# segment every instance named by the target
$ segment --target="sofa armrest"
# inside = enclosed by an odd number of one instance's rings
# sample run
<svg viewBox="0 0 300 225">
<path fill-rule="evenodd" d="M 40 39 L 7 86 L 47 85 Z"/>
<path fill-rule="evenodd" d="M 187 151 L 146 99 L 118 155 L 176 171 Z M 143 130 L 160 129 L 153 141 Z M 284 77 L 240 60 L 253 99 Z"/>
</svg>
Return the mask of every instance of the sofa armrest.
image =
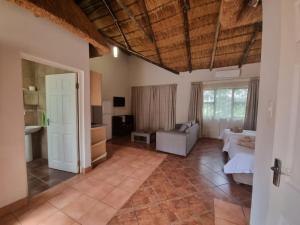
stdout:
<svg viewBox="0 0 300 225">
<path fill-rule="evenodd" d="M 162 151 L 180 155 L 185 156 L 186 156 L 187 140 L 187 134 L 176 131 L 160 131 L 156 132 L 156 149 Z"/>
</svg>

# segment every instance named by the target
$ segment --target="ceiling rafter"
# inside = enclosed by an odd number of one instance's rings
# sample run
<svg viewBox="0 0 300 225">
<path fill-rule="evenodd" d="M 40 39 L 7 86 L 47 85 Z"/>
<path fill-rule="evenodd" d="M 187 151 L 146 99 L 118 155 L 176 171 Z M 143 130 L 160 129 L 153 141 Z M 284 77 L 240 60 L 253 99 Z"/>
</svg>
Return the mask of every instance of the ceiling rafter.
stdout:
<svg viewBox="0 0 300 225">
<path fill-rule="evenodd" d="M 219 11 L 219 14 L 217 20 L 215 35 L 214 40 L 212 55 L 211 54 L 210 70 L 212 70 L 214 66 L 215 56 L 218 42 L 220 30 L 221 28 L 221 20 L 220 22 L 221 12 L 222 8 L 223 0 L 221 0 Z"/>
<path fill-rule="evenodd" d="M 111 39 L 104 34 L 103 35 L 105 38 L 106 36 L 107 41 L 112 44 L 118 47 L 127 53 L 131 55 L 133 55 L 146 61 L 157 66 L 158 66 L 171 72 L 178 75 L 179 73 L 179 72 L 164 65 L 159 64 L 148 59 L 146 57 L 139 53 L 131 49 L 126 49 L 123 45 L 116 41 Z M 100 30 L 99 32 L 101 32 Z"/>
<path fill-rule="evenodd" d="M 147 38 L 149 41 L 153 43 L 154 42 L 152 36 L 151 38 L 151 34 L 150 36 L 147 31 L 139 21 L 137 21 L 135 17 L 131 11 L 127 6 L 123 4 L 121 0 L 116 0 L 116 1 L 120 7 L 124 10 L 130 19 L 137 25 Z"/>
<path fill-rule="evenodd" d="M 154 32 L 153 31 L 151 24 L 150 17 L 149 17 L 147 8 L 145 2 L 145 0 L 142 0 L 140 1 L 145 15 L 146 17 L 146 21 L 148 25 L 150 33 L 150 34 L 152 37 L 153 42 L 154 44 L 158 59 L 159 59 L 159 63 L 162 64 L 162 61 L 159 49 L 157 43 Z"/>
<path fill-rule="evenodd" d="M 239 63 L 239 68 L 241 68 L 243 64 L 245 64 L 247 60 L 249 53 L 256 40 L 257 35 L 260 31 L 261 33 L 262 28 L 262 24 L 260 23 L 256 23 L 255 25 L 254 23 L 255 29 L 255 30 L 252 35 L 248 43 L 245 48 L 242 56 Z"/>
<path fill-rule="evenodd" d="M 119 22 L 111 7 L 107 1 L 106 0 L 102 0 L 102 1 L 109 12 L 117 28 L 121 34 L 127 49 L 127 50 L 131 50 L 131 48 L 125 35 L 120 25 L 119 26 Z"/>
<path fill-rule="evenodd" d="M 190 10 L 189 0 L 181 0 L 181 4 L 183 17 L 183 24 L 185 40 L 186 49 L 187 55 L 188 65 L 188 69 L 191 74 L 192 71 L 192 64 L 191 53 L 190 36 L 189 30 L 188 12 L 189 8 Z"/>
</svg>

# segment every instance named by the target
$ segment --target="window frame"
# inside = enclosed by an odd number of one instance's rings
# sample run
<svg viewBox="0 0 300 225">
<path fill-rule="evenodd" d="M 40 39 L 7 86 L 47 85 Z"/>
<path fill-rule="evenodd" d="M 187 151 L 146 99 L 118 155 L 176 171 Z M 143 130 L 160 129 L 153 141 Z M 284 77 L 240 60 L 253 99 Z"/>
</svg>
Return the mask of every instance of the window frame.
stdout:
<svg viewBox="0 0 300 225">
<path fill-rule="evenodd" d="M 245 102 L 246 105 L 247 103 L 248 91 L 248 87 L 242 86 L 244 87 L 227 87 L 221 88 L 223 87 L 214 88 L 212 87 L 203 89 L 203 97 L 205 91 L 213 91 L 214 95 L 214 101 L 212 102 L 205 102 L 203 98 L 203 107 L 205 103 L 213 103 L 213 115 L 211 116 L 205 117 L 203 118 L 215 119 L 216 117 L 216 98 L 217 90 L 223 90 L 227 89 L 232 90 L 231 97 L 231 116 L 226 118 L 218 118 L 221 119 L 243 119 L 245 118 L 245 114 L 244 117 L 235 117 L 234 114 L 234 109 L 235 103 L 241 103 L 243 102 L 236 101 L 235 98 L 235 92 L 240 89 L 247 90 L 247 96 Z M 244 106 L 247 107 L 247 106 L 248 105 Z"/>
</svg>

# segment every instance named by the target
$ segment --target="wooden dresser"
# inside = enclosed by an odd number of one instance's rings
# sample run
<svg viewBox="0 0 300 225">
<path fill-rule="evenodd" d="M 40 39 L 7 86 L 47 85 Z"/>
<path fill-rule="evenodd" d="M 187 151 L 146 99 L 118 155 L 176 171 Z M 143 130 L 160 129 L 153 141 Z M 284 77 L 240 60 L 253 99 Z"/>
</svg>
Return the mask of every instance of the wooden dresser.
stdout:
<svg viewBox="0 0 300 225">
<path fill-rule="evenodd" d="M 103 126 L 95 127 L 91 128 L 91 157 L 92 165 L 94 165 L 106 158 L 107 154 L 106 149 L 106 127 L 105 125 L 101 125 Z"/>
<path fill-rule="evenodd" d="M 91 158 L 92 166 L 94 166 L 105 159 L 107 155 L 106 150 L 106 126 L 104 125 L 99 125 L 91 128 Z M 90 93 L 91 105 L 94 106 L 101 106 L 102 104 L 102 95 L 101 91 L 102 87 L 102 78 L 101 74 L 98 73 L 93 71 L 90 71 Z"/>
</svg>

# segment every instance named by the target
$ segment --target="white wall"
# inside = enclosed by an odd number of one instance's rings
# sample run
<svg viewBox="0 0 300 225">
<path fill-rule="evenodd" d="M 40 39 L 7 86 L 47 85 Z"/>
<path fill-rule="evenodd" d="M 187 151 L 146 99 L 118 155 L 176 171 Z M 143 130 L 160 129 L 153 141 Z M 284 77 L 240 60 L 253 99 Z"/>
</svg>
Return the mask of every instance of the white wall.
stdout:
<svg viewBox="0 0 300 225">
<path fill-rule="evenodd" d="M 130 86 L 158 85 L 161 84 L 177 84 L 176 114 L 176 123 L 184 122 L 188 120 L 188 111 L 190 95 L 191 85 L 192 82 L 201 81 L 209 81 L 216 80 L 215 76 L 215 71 L 203 70 L 197 70 L 190 73 L 186 72 L 179 75 L 174 74 L 166 70 L 149 63 L 133 56 L 129 56 L 129 66 Z M 260 63 L 244 65 L 241 72 L 241 78 L 245 78 L 256 77 L 260 75 Z"/>
<path fill-rule="evenodd" d="M 0 125 L 1 123 L 0 135 L 0 207 L 16 201 L 27 196 L 27 190 L 26 169 L 24 147 L 24 115 L 22 89 L 21 54 L 24 53 L 55 62 L 59 65 L 66 65 L 69 69 L 74 68 L 84 72 L 84 76 L 79 77 L 82 85 L 80 89 L 81 106 L 80 113 L 84 119 L 80 125 L 83 136 L 83 140 L 81 143 L 81 148 L 86 154 L 86 158 L 83 158 L 84 166 L 90 166 L 90 132 L 89 81 L 89 51 L 88 44 L 84 42 L 70 33 L 43 19 L 36 17 L 26 10 L 22 9 L 11 3 L 1 0 L 0 3 Z"/>
<path fill-rule="evenodd" d="M 119 55 L 116 59 L 111 54 L 100 57 L 92 58 L 90 61 L 90 66 L 91 70 L 98 72 L 102 74 L 102 96 L 103 100 L 107 100 L 112 101 L 114 96 L 125 97 L 125 107 L 113 107 L 113 115 L 121 115 L 130 114 L 131 110 L 130 105 L 131 100 L 130 95 L 130 86 L 128 70 L 128 56 L 119 50 Z"/>
</svg>

